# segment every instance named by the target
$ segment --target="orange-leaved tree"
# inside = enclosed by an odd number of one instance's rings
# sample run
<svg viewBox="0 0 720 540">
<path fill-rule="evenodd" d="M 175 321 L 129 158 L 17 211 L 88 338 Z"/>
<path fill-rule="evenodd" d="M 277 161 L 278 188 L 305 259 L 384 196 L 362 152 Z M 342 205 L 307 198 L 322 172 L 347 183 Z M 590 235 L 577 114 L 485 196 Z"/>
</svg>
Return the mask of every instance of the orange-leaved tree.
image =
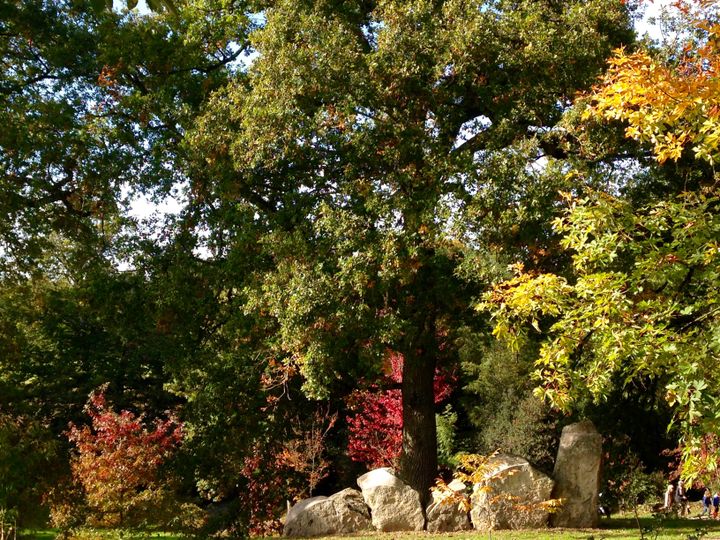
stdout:
<svg viewBox="0 0 720 540">
<path fill-rule="evenodd" d="M 717 369 L 720 351 L 720 198 L 714 166 L 720 158 L 720 2 L 693 0 L 674 3 L 678 32 L 673 46 L 631 52 L 617 50 L 604 77 L 594 90 L 585 119 L 620 121 L 625 124 L 626 134 L 651 150 L 660 164 L 682 160 L 702 182 L 674 191 L 653 193 L 649 188 L 639 201 L 613 193 L 566 194 L 567 211 L 553 223 L 555 231 L 563 236 L 560 244 L 572 256 L 570 273 L 536 273 L 515 265 L 516 274 L 487 293 L 480 307 L 493 313 L 496 335 L 516 345 L 534 328 L 543 340 L 535 367 L 540 393 L 559 409 L 572 409 L 582 396 L 600 401 L 608 399 L 613 389 L 634 384 L 664 388 L 663 396 L 673 409 L 682 458 L 681 473 L 685 479 L 711 481 L 720 466 L 720 452 L 715 444 L 709 444 L 708 434 L 720 433 L 720 376 Z M 650 174 L 672 174 L 673 167 L 660 166 Z"/>
<path fill-rule="evenodd" d="M 144 425 L 142 417 L 124 409 L 119 414 L 107 405 L 104 390 L 91 393 L 85 410 L 90 417 L 92 425 L 79 427 L 71 424 L 68 439 L 75 444 L 76 453 L 71 463 L 73 476 L 83 489 L 93 522 L 99 525 L 120 526 L 137 525 L 152 519 L 159 506 L 163 505 L 166 493 L 158 473 L 160 465 L 176 450 L 183 437 L 182 425 L 173 418 L 155 421 L 154 429 L 149 429 Z"/>
<path fill-rule="evenodd" d="M 689 151 L 697 158 L 714 164 L 720 160 L 720 25 L 720 3 L 715 0 L 685 0 L 672 3 L 682 24 L 678 30 L 676 46 L 664 55 L 658 51 L 654 54 L 646 50 L 634 52 L 618 49 L 610 62 L 610 68 L 593 94 L 594 106 L 586 111 L 586 118 L 591 117 L 620 120 L 626 123 L 626 135 L 641 142 L 650 144 L 659 162 L 679 159 L 684 152 Z"/>
</svg>

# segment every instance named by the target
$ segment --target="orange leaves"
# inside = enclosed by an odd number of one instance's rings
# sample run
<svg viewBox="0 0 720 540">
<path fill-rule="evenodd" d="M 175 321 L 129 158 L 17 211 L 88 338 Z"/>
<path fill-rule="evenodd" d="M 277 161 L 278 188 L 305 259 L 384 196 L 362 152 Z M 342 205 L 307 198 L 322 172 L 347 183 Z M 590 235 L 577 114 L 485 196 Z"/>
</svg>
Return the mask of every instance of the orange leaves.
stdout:
<svg viewBox="0 0 720 540">
<path fill-rule="evenodd" d="M 89 507 L 103 524 L 123 525 L 128 515 L 150 501 L 155 496 L 158 467 L 179 445 L 183 437 L 182 425 L 173 418 L 156 421 L 154 430 L 148 430 L 143 424 L 142 419 L 127 411 L 115 412 L 107 406 L 103 389 L 92 394 L 85 409 L 92 421 L 92 426 L 77 427 L 71 424 L 68 437 L 77 449 L 71 464 L 73 475 L 82 487 Z"/>
<path fill-rule="evenodd" d="M 680 49 L 676 58 L 663 61 L 654 58 L 647 52 L 643 51 L 629 54 L 623 49 L 616 50 L 608 71 L 592 96 L 594 105 L 584 116 L 626 122 L 626 136 L 651 146 L 659 162 L 677 161 L 686 150 L 699 159 L 714 163 L 720 160 L 720 51 L 720 26 L 710 15 L 715 3 L 699 1 L 684 3 L 681 15 L 693 30 L 701 30 L 702 40 L 688 40 Z"/>
</svg>

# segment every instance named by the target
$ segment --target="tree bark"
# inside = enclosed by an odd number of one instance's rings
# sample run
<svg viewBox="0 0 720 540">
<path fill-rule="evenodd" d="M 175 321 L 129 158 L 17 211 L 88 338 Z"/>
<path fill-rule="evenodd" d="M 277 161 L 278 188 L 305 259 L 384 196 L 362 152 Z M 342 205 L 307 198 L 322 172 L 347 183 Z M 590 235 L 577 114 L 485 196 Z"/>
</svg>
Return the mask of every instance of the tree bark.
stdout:
<svg viewBox="0 0 720 540">
<path fill-rule="evenodd" d="M 421 502 L 425 508 L 430 496 L 430 489 L 434 484 L 437 472 L 437 443 L 433 383 L 435 368 L 435 350 L 421 349 L 405 353 L 403 368 L 402 395 L 403 417 L 402 451 L 400 463 L 400 474 L 403 480 L 420 493 Z"/>
</svg>

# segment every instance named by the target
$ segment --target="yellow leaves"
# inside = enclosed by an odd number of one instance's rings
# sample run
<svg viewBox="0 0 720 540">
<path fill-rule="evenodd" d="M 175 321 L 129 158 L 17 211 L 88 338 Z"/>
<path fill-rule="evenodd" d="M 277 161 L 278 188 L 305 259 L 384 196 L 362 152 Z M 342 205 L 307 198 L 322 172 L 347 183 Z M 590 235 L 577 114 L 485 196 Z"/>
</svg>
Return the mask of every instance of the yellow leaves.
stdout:
<svg viewBox="0 0 720 540">
<path fill-rule="evenodd" d="M 483 297 L 483 301 L 476 306 L 477 311 L 486 310 L 493 312 L 495 323 L 493 335 L 499 339 L 506 342 L 512 350 L 519 350 L 522 334 L 517 333 L 512 322 L 518 319 L 532 320 L 532 326 L 540 333 L 539 317 L 550 315 L 558 315 L 562 309 L 562 305 L 571 289 L 564 278 L 551 274 L 541 274 L 536 276 L 522 272 L 522 265 L 515 269 L 521 272 L 514 278 L 497 285 Z"/>
<path fill-rule="evenodd" d="M 454 477 L 464 483 L 473 485 L 482 483 L 486 478 L 492 469 L 491 460 L 497 456 L 499 452 L 496 451 L 489 455 L 473 454 L 461 454 L 458 458 L 458 469 Z"/>
<path fill-rule="evenodd" d="M 681 156 L 684 146 L 683 142 L 687 137 L 678 136 L 672 133 L 668 133 L 664 138 L 664 143 L 660 144 L 656 144 L 655 150 L 658 161 L 661 163 L 669 159 L 676 162 Z"/>
<path fill-rule="evenodd" d="M 520 493 L 516 494 L 505 492 L 500 487 L 500 492 L 493 494 L 501 484 L 503 480 L 520 472 L 519 468 L 511 466 L 501 466 L 503 461 L 498 459 L 499 450 L 489 455 L 473 454 L 462 454 L 458 456 L 459 464 L 458 468 L 455 472 L 453 484 L 460 482 L 466 486 L 472 486 L 473 493 L 484 493 L 493 504 L 499 502 L 512 506 L 514 511 L 530 513 L 542 510 L 551 513 L 557 512 L 563 504 L 564 499 L 552 499 L 541 501 L 533 500 L 533 496 L 526 493 Z M 442 504 L 457 504 L 459 509 L 466 512 L 470 511 L 471 507 L 470 501 L 466 493 L 467 488 L 459 490 L 447 485 L 442 479 L 438 478 L 433 489 L 434 497 L 439 499 Z"/>
<path fill-rule="evenodd" d="M 441 504 L 448 505 L 456 504 L 459 510 L 465 512 L 469 512 L 471 509 L 471 503 L 468 497 L 464 493 L 463 491 L 457 491 L 446 484 L 442 478 L 436 478 L 436 485 L 431 490 L 435 493 L 439 494 Z"/>
<path fill-rule="evenodd" d="M 626 136 L 651 146 L 659 162 L 677 161 L 685 149 L 691 149 L 696 158 L 715 163 L 720 157 L 720 79 L 716 68 L 720 65 L 720 54 L 713 40 L 701 46 L 688 45 L 680 62 L 663 64 L 655 60 L 646 52 L 628 53 L 623 49 L 617 49 L 610 61 L 610 68 L 592 95 L 594 105 L 583 114 L 584 119 L 618 120 L 626 123 Z M 711 25 L 711 34 L 719 29 L 718 25 Z M 705 21 L 698 21 L 696 26 L 700 26 Z"/>
</svg>

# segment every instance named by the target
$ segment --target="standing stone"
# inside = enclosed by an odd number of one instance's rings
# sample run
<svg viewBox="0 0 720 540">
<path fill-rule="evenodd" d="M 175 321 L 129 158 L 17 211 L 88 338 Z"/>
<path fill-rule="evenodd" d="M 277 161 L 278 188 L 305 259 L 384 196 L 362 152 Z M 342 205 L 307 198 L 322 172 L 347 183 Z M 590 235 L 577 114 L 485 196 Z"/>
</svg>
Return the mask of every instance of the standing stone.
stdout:
<svg viewBox="0 0 720 540">
<path fill-rule="evenodd" d="M 530 465 L 528 461 L 519 457 L 507 455 L 497 455 L 488 462 L 488 471 L 481 483 L 475 485 L 471 500 L 471 521 L 476 530 L 517 529 L 539 528 L 547 526 L 549 513 L 540 503 L 549 500 L 554 484 L 553 480 Z"/>
<path fill-rule="evenodd" d="M 370 507 L 373 524 L 377 530 L 386 532 L 403 531 L 420 531 L 424 529 L 425 520 L 418 492 L 406 484 L 395 475 L 390 468 L 379 468 L 371 471 L 358 478 L 357 482 L 366 504 Z"/>
<path fill-rule="evenodd" d="M 553 497 L 564 500 L 560 510 L 550 518 L 552 525 L 557 527 L 578 528 L 593 528 L 599 525 L 598 499 L 602 446 L 602 438 L 591 421 L 586 420 L 565 427 L 562 431 L 559 447 L 554 469 L 554 476 L 556 483 Z"/>
<path fill-rule="evenodd" d="M 451 495 L 446 492 L 442 493 L 434 491 L 432 493 L 432 500 L 426 510 L 427 520 L 427 531 L 432 533 L 453 532 L 462 531 L 471 529 L 471 526 L 467 510 L 457 500 L 449 501 Z M 466 486 L 462 481 L 454 480 L 447 485 L 455 493 L 457 497 L 467 499 L 465 494 Z"/>
<path fill-rule="evenodd" d="M 369 510 L 363 499 L 362 495 L 356 490 L 348 488 L 329 497 L 314 497 L 300 501 L 289 510 L 286 518 L 283 532 L 285 536 L 305 537 L 314 536 L 323 536 L 368 531 L 372 529 Z"/>
</svg>

